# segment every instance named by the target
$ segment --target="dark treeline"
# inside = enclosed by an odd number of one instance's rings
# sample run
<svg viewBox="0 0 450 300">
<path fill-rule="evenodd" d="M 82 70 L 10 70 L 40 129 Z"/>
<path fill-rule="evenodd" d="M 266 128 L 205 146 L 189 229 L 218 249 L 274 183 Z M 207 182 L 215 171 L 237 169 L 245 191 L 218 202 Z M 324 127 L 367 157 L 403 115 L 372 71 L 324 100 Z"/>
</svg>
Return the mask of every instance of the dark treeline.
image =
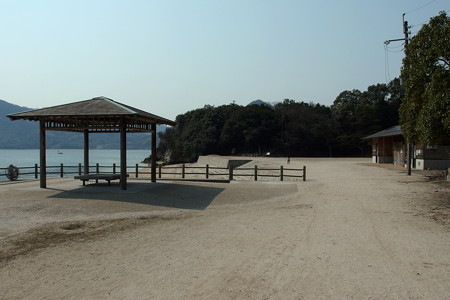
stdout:
<svg viewBox="0 0 450 300">
<path fill-rule="evenodd" d="M 170 154 L 170 162 L 195 161 L 199 155 L 217 154 L 224 155 L 263 155 L 268 152 L 275 156 L 315 156 L 319 157 L 346 156 L 366 156 L 370 154 L 369 142 L 361 138 L 373 133 L 398 124 L 398 110 L 404 94 L 397 78 L 388 84 L 379 84 L 368 87 L 367 91 L 352 90 L 341 92 L 330 107 L 313 103 L 298 102 L 288 99 L 274 105 L 253 105 L 243 106 L 232 104 L 215 107 L 210 105 L 176 116 L 177 127 L 167 129 L 164 133 L 160 133 L 159 153 Z"/>
</svg>

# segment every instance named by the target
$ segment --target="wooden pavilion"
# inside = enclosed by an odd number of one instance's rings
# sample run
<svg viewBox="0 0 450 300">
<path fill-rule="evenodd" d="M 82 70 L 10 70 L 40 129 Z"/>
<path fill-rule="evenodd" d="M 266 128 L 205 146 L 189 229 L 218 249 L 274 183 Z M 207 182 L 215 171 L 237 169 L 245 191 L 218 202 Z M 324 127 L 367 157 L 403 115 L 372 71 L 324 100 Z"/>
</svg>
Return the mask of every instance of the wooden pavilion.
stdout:
<svg viewBox="0 0 450 300">
<path fill-rule="evenodd" d="M 8 115 L 11 120 L 23 120 L 38 121 L 40 125 L 40 188 L 46 188 L 46 130 L 77 132 L 84 132 L 84 175 L 89 174 L 89 133 L 120 133 L 120 185 L 121 189 L 127 189 L 126 154 L 126 134 L 134 132 L 152 132 L 151 179 L 152 183 L 156 181 L 156 127 L 159 123 L 175 127 L 175 122 L 126 105 L 105 97 L 97 97 L 92 99 L 83 101 Z"/>
</svg>

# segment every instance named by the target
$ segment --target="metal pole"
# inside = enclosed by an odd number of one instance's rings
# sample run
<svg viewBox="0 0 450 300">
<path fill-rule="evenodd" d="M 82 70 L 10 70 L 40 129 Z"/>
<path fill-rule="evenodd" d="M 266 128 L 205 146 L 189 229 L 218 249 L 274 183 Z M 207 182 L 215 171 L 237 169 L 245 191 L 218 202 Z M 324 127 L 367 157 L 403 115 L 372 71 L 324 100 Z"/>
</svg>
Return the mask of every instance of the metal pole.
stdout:
<svg viewBox="0 0 450 300">
<path fill-rule="evenodd" d="M 408 33 L 409 35 L 409 29 L 408 22 L 404 20 L 405 14 L 405 13 L 402 15 L 403 19 L 403 30 L 405 38 L 404 37 L 405 43 L 404 51 L 405 53 L 405 58 L 407 55 L 407 51 L 409 40 Z M 410 176 L 411 174 L 411 167 L 412 153 L 412 149 L 410 141 L 407 138 L 407 175 Z"/>
<path fill-rule="evenodd" d="M 405 45 L 404 49 L 405 57 L 407 56 L 408 47 L 409 39 L 409 28 L 408 23 L 405 19 L 405 13 L 403 13 L 402 18 L 402 19 L 404 38 L 400 39 L 388 40 L 384 42 L 387 46 L 390 42 L 395 41 L 404 41 Z M 409 139 L 405 137 L 407 148 L 406 158 L 407 164 L 407 175 L 411 175 L 411 161 L 412 157 L 411 152 L 411 147 Z"/>
</svg>

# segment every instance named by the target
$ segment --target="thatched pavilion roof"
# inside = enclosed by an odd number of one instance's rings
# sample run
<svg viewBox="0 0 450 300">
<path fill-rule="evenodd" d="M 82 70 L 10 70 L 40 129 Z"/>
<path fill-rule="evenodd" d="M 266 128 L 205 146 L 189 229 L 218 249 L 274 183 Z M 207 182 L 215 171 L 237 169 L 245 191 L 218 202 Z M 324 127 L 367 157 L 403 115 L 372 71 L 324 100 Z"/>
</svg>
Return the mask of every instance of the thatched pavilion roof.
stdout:
<svg viewBox="0 0 450 300">
<path fill-rule="evenodd" d="M 42 121 L 46 122 L 46 128 L 51 130 L 72 131 L 82 131 L 87 129 L 90 132 L 115 132 L 119 131 L 119 125 L 124 121 L 128 132 L 135 132 L 150 131 L 150 124 L 162 124 L 174 126 L 175 122 L 121 103 L 105 97 L 97 97 L 92 99 L 61 105 L 18 113 L 7 115 L 12 120 L 23 120 Z"/>
</svg>

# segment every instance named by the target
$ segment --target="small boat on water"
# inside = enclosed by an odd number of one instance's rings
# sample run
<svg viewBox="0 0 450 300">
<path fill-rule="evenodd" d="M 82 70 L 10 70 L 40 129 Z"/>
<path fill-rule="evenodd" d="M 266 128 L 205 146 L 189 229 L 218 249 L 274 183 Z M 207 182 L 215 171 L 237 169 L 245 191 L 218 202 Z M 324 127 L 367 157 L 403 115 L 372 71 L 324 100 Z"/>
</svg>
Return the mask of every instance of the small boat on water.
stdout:
<svg viewBox="0 0 450 300">
<path fill-rule="evenodd" d="M 58 154 L 62 154 L 64 153 L 58 150 L 57 152 Z"/>
</svg>

